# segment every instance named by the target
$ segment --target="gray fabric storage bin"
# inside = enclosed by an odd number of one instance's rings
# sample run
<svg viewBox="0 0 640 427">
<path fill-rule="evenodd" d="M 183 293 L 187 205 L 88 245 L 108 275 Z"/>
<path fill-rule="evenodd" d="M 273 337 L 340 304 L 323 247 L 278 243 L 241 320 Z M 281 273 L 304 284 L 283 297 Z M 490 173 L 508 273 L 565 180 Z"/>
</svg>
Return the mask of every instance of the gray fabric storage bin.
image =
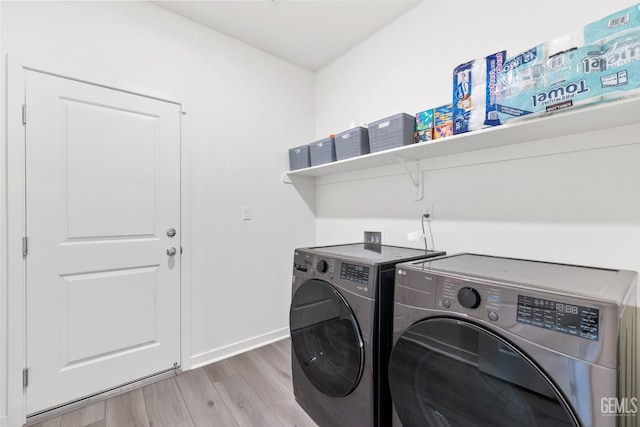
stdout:
<svg viewBox="0 0 640 427">
<path fill-rule="evenodd" d="M 342 160 L 370 153 L 368 130 L 367 128 L 361 127 L 356 127 L 340 133 L 335 136 L 335 140 L 336 160 Z"/>
<path fill-rule="evenodd" d="M 310 155 L 311 161 L 311 166 L 315 166 L 323 164 L 332 162 L 336 160 L 336 155 L 335 151 L 334 138 L 326 138 L 309 144 Z"/>
<path fill-rule="evenodd" d="M 289 149 L 289 154 L 290 170 L 295 170 L 310 167 L 310 154 L 309 145 L 304 145 Z"/>
<path fill-rule="evenodd" d="M 415 125 L 415 117 L 405 113 L 401 113 L 396 115 L 370 123 L 368 127 L 371 153 L 411 144 L 414 142 L 413 140 Z"/>
</svg>

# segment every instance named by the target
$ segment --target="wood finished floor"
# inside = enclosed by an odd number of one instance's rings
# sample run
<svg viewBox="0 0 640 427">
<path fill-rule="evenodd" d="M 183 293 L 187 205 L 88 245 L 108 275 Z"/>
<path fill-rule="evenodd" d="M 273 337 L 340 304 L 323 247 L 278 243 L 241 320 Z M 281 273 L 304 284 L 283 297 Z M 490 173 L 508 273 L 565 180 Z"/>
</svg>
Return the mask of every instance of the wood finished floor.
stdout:
<svg viewBox="0 0 640 427">
<path fill-rule="evenodd" d="M 317 426 L 294 401 L 291 373 L 290 350 L 290 339 L 285 339 L 269 345 L 235 356 L 129 392 L 34 425 L 34 427 L 201 427 L 254 426 L 258 427 L 283 426 Z"/>
</svg>

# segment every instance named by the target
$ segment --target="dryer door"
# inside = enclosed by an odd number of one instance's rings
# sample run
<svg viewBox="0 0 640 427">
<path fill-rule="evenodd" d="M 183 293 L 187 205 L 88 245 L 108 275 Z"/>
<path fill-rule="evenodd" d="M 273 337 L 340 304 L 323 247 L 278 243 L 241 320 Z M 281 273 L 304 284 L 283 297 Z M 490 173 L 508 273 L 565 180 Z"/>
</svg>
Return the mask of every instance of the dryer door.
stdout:
<svg viewBox="0 0 640 427">
<path fill-rule="evenodd" d="M 309 380 L 320 392 L 332 397 L 347 396 L 358 385 L 364 366 L 364 353 L 362 337 L 353 312 L 338 290 L 326 282 L 314 279 L 302 284 L 293 295 L 290 313 L 290 325 L 293 351 L 302 369 Z"/>
<path fill-rule="evenodd" d="M 493 427 L 532 426 L 575 426 L 579 425 L 568 404 L 547 376 L 525 355 L 510 343 L 488 330 L 469 322 L 444 318 L 434 318 L 415 323 L 400 337 L 392 352 L 389 369 L 389 378 L 392 397 L 397 413 L 404 427 L 432 425 L 437 426 L 489 426 Z"/>
</svg>

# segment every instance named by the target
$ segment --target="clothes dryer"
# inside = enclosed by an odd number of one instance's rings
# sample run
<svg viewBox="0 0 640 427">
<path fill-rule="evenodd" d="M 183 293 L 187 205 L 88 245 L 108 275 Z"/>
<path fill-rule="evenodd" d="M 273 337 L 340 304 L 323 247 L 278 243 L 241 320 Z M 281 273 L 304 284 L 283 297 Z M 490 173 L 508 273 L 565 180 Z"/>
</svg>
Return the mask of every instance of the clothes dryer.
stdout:
<svg viewBox="0 0 640 427">
<path fill-rule="evenodd" d="M 391 246 L 358 243 L 343 245 L 296 249 L 294 255 L 292 301 L 290 309 L 290 324 L 292 344 L 292 368 L 294 392 L 297 401 L 318 425 L 324 427 L 389 426 L 391 421 L 391 407 L 387 379 L 388 358 L 391 347 L 393 294 L 396 263 L 442 255 L 446 253 Z"/>
<path fill-rule="evenodd" d="M 638 358 L 636 343 L 637 327 L 636 300 L 637 272 L 557 264 L 471 254 L 458 254 L 425 261 L 400 264 L 396 270 L 394 345 L 389 364 L 389 378 L 394 407 L 393 426 L 505 426 L 569 426 L 592 427 L 636 426 L 638 417 L 636 378 Z"/>
</svg>

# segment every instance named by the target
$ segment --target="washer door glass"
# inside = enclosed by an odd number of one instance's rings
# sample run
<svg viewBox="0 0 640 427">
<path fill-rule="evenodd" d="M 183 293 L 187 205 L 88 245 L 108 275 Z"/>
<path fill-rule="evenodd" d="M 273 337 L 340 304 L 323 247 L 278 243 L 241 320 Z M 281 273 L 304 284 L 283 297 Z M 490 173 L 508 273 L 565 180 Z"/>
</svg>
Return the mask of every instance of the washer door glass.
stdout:
<svg viewBox="0 0 640 427">
<path fill-rule="evenodd" d="M 564 399 L 546 376 L 521 352 L 502 338 L 472 323 L 447 318 L 435 318 L 416 323 L 402 335 L 392 351 L 389 369 L 389 378 L 392 397 L 397 413 L 404 427 L 421 426 L 488 426 L 495 427 L 532 426 L 545 427 L 578 425 Z"/>
<path fill-rule="evenodd" d="M 321 392 L 332 397 L 346 396 L 356 387 L 360 379 L 364 365 L 363 341 L 353 312 L 339 292 L 328 283 L 314 279 L 303 283 L 293 295 L 290 313 L 290 325 L 293 349 L 298 362 L 310 382 Z"/>
</svg>

